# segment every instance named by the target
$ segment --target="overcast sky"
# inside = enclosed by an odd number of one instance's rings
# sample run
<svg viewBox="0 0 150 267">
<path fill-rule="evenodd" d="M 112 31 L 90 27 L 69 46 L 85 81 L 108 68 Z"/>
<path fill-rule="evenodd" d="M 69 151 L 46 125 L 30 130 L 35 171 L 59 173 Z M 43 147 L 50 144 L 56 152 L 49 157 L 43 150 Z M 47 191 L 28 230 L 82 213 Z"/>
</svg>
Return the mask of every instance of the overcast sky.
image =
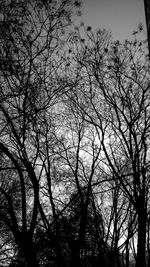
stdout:
<svg viewBox="0 0 150 267">
<path fill-rule="evenodd" d="M 125 39 L 130 38 L 133 31 L 137 29 L 138 24 L 141 22 L 144 26 L 144 28 L 146 28 L 145 23 L 144 4 L 144 0 L 83 0 L 83 14 L 81 18 L 80 16 L 80 20 L 85 22 L 85 24 L 91 26 L 96 29 L 99 28 L 105 28 L 111 31 L 114 39 L 118 39 L 122 41 Z"/>
</svg>

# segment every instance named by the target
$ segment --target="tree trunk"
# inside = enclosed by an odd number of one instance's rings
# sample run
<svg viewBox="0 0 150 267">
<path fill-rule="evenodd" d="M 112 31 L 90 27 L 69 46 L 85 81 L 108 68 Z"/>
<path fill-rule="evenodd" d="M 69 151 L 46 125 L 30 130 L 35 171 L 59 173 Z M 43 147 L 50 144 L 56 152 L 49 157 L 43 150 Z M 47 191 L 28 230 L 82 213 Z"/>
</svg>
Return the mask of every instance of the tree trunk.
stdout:
<svg viewBox="0 0 150 267">
<path fill-rule="evenodd" d="M 35 250 L 36 249 L 34 249 L 32 244 L 28 245 L 30 244 L 26 244 L 29 246 L 24 247 L 24 252 L 25 266 L 28 267 L 34 267 L 32 266 L 36 267 L 39 267 L 39 264 Z"/>
<path fill-rule="evenodd" d="M 128 244 L 129 242 L 127 240 L 126 247 L 126 253 L 125 255 L 126 265 L 124 266 L 129 267 L 129 245 Z"/>
<path fill-rule="evenodd" d="M 39 267 L 39 263 L 37 259 L 36 254 L 35 255 L 34 250 L 30 251 L 29 253 L 29 251 L 27 252 L 26 257 L 26 267 L 31 267 L 36 266 L 34 267 Z"/>
<path fill-rule="evenodd" d="M 20 236 L 17 241 L 18 245 L 18 261 L 20 262 L 20 266 L 31 267 L 39 267 L 39 262 L 37 258 L 37 253 L 31 237 L 30 238 L 30 234 L 27 232 L 25 233 L 20 233 Z"/>
<path fill-rule="evenodd" d="M 78 241 L 73 240 L 71 246 L 71 265 L 69 266 L 74 267 L 78 267 L 76 266 L 80 267 L 81 266 L 80 257 L 80 248 L 78 244 Z"/>
<path fill-rule="evenodd" d="M 57 259 L 57 263 L 58 267 L 66 267 L 66 265 L 64 257 L 62 252 L 61 245 L 60 246 L 59 241 L 56 248 Z"/>
<path fill-rule="evenodd" d="M 136 267 L 146 267 L 145 251 L 146 249 L 146 211 L 144 205 L 143 206 L 141 202 L 140 204 L 140 208 L 138 210 L 138 239 L 137 250 L 137 254 Z"/>
</svg>

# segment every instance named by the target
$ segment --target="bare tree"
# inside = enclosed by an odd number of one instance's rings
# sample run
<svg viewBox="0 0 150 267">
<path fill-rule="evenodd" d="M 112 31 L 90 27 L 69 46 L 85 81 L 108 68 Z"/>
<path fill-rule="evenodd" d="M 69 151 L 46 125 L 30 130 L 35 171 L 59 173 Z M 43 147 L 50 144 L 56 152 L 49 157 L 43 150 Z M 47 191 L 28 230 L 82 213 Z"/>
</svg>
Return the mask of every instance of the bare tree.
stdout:
<svg viewBox="0 0 150 267">
<path fill-rule="evenodd" d="M 45 141 L 44 143 L 46 148 L 42 151 L 43 159 L 43 167 L 45 174 L 45 189 L 43 193 L 52 208 L 52 212 L 53 216 L 56 234 L 57 244 L 61 244 L 59 246 L 63 252 L 62 244 L 63 246 L 61 235 L 59 221 L 60 223 L 59 215 L 57 211 L 59 207 L 59 213 L 65 212 L 71 205 L 70 200 L 71 194 L 75 191 L 78 196 L 78 209 L 80 209 L 80 215 L 77 221 L 75 230 L 69 231 L 70 238 L 67 240 L 71 251 L 71 265 L 74 266 L 81 264 L 81 251 L 85 242 L 86 231 L 88 216 L 88 209 L 92 190 L 94 184 L 98 179 L 95 173 L 96 168 L 99 163 L 99 155 L 102 147 L 97 145 L 94 133 L 92 127 L 88 127 L 84 121 L 84 119 L 80 117 L 77 110 L 71 102 L 66 101 L 66 96 L 63 96 L 63 98 L 60 111 L 55 111 L 55 117 L 59 112 L 59 120 L 57 120 L 57 127 L 55 126 L 51 136 L 49 130 L 43 137 Z M 45 213 L 45 221 L 47 225 L 51 225 L 51 220 L 47 219 L 49 215 Z M 55 141 L 53 144 L 47 141 L 51 138 Z"/>
<path fill-rule="evenodd" d="M 6 189 L 0 184 L 0 193 L 5 200 L 7 212 L 2 208 L 1 218 L 4 217 L 4 222 L 12 233 L 19 251 L 28 266 L 38 266 L 39 264 L 34 241 L 34 235 L 38 220 L 39 204 L 39 188 L 42 178 L 42 170 L 39 152 L 43 142 L 42 131 L 46 131 L 45 120 L 50 120 L 46 112 L 50 109 L 58 97 L 64 93 L 66 86 L 62 79 L 64 71 L 63 53 L 64 55 L 65 38 L 68 38 L 69 27 L 71 23 L 71 18 L 76 8 L 78 9 L 81 4 L 77 1 L 9 1 L 0 1 L 1 6 L 0 17 L 0 42 L 1 46 L 0 51 L 0 120 L 0 149 L 10 166 L 5 171 L 6 178 L 10 167 L 13 171 L 10 185 L 6 183 Z M 18 194 L 18 201 L 13 196 L 13 191 L 15 196 Z M 4 170 L 1 170 L 1 178 L 3 175 Z M 20 211 L 18 212 L 17 208 L 18 202 Z M 68 30 L 66 35 L 65 30 Z"/>
<path fill-rule="evenodd" d="M 105 156 L 104 162 L 107 168 L 110 168 L 114 175 L 114 179 L 117 179 L 122 190 L 135 209 L 138 219 L 138 233 L 137 256 L 136 266 L 145 266 L 146 234 L 146 230 L 148 207 L 149 177 L 149 129 L 150 125 L 149 120 L 149 75 L 148 73 L 149 63 L 146 57 L 142 42 L 136 39 L 132 41 L 126 41 L 121 45 L 118 41 L 114 43 L 107 41 L 106 35 L 105 31 L 98 30 L 96 34 L 92 32 L 91 28 L 87 28 L 87 35 L 88 41 L 82 40 L 81 35 L 77 33 L 78 39 L 75 45 L 77 47 L 74 53 L 75 65 L 80 69 L 80 73 L 82 80 L 78 79 L 76 87 L 68 97 L 78 105 L 80 112 L 85 114 L 85 119 L 89 124 L 94 125 Z M 80 90 L 80 102 L 75 100 L 76 91 Z"/>
</svg>

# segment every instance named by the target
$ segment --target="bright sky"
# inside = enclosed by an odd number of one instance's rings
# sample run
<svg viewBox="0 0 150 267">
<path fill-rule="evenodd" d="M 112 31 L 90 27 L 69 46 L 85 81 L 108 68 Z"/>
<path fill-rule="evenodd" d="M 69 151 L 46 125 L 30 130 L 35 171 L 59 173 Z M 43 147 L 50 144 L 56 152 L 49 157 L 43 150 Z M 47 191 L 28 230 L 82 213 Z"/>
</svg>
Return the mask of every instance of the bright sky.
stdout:
<svg viewBox="0 0 150 267">
<path fill-rule="evenodd" d="M 121 41 L 125 40 L 123 39 L 131 38 L 132 31 L 136 30 L 140 22 L 143 24 L 145 30 L 146 28 L 145 22 L 144 5 L 144 0 L 83 0 L 83 14 L 80 18 L 81 21 L 84 21 L 87 26 L 91 26 L 96 29 L 99 28 L 105 28 L 110 31 L 111 31 L 114 39 L 118 39 Z"/>
</svg>

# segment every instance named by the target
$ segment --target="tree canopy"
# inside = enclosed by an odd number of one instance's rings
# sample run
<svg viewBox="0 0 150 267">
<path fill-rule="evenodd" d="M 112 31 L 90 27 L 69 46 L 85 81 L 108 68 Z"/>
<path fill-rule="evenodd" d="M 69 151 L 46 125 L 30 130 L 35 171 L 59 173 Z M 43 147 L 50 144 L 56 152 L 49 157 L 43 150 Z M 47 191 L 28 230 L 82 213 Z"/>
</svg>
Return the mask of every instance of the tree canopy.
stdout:
<svg viewBox="0 0 150 267">
<path fill-rule="evenodd" d="M 60 267 L 89 266 L 130 266 L 131 258 L 136 262 L 136 267 L 146 266 L 146 262 L 150 261 L 149 236 L 150 219 L 149 180 L 150 105 L 149 78 L 149 61 L 147 55 L 145 40 L 138 40 L 138 36 L 134 35 L 132 40 L 127 40 L 122 43 L 118 41 L 113 42 L 109 33 L 104 29 L 94 30 L 83 23 L 78 27 L 74 25 L 75 17 L 81 14 L 81 2 L 69 0 L 53 1 L 43 0 L 29 1 L 6 0 L 1 2 L 0 24 L 0 151 L 0 261 L 11 266 L 39 266 L 49 264 Z"/>
</svg>

